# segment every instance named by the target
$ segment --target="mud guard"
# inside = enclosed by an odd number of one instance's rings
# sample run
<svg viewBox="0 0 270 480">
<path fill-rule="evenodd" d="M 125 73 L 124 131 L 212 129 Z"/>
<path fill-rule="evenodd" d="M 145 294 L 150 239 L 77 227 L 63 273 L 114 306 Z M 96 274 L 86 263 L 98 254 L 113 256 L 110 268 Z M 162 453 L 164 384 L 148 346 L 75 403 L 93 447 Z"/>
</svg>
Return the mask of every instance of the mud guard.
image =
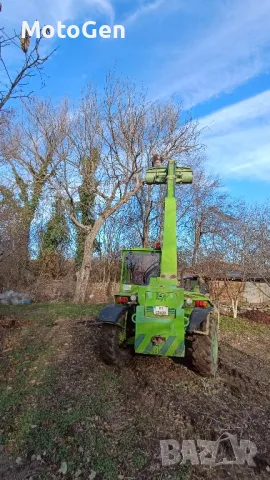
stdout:
<svg viewBox="0 0 270 480">
<path fill-rule="evenodd" d="M 206 308 L 194 308 L 193 312 L 192 312 L 189 325 L 187 331 L 191 333 L 192 332 L 197 329 L 202 322 L 206 319 L 209 314 L 213 309 L 213 307 L 210 307 Z"/>
<path fill-rule="evenodd" d="M 106 323 L 118 325 L 122 327 L 123 325 L 121 321 L 121 318 L 124 312 L 125 312 L 130 308 L 127 306 L 119 306 L 112 304 L 114 305 L 109 305 L 104 308 L 100 313 L 98 317 L 98 321 L 102 323 Z"/>
</svg>

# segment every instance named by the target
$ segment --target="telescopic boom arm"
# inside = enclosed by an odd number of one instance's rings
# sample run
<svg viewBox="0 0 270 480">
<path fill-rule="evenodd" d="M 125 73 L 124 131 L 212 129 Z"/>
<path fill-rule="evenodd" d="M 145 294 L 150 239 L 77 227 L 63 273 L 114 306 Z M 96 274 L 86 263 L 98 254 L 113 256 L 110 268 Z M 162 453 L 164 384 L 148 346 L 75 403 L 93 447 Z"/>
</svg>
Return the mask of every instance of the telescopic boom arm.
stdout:
<svg viewBox="0 0 270 480">
<path fill-rule="evenodd" d="M 178 184 L 191 184 L 193 177 L 192 169 L 187 167 L 177 167 L 175 160 L 169 160 L 167 167 L 154 167 L 147 170 L 145 184 L 167 184 L 167 194 L 165 200 L 163 234 L 161 268 L 161 278 L 168 279 L 173 284 L 177 284 L 177 244 L 176 221 L 176 208 L 175 185 Z"/>
</svg>

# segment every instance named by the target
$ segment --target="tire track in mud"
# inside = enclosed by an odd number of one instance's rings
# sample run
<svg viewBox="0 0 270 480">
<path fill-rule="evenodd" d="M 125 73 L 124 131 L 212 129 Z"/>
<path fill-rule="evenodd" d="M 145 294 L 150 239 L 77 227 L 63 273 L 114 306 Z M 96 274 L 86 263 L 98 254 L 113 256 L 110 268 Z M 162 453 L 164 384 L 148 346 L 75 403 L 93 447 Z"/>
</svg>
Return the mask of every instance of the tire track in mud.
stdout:
<svg viewBox="0 0 270 480">
<path fill-rule="evenodd" d="M 214 438 L 216 434 L 224 429 L 247 429 L 250 421 L 254 421 L 254 428 L 257 429 L 261 419 L 265 424 L 268 414 L 270 427 L 270 376 L 269 367 L 228 345 L 222 345 L 220 351 L 220 364 L 218 374 L 215 379 L 205 379 L 184 367 L 175 365 L 170 359 L 138 357 L 124 375 L 123 380 L 126 385 L 129 401 L 154 419 L 171 424 L 170 417 L 175 418 L 180 425 L 201 435 L 207 434 L 208 438 Z"/>
<path fill-rule="evenodd" d="M 129 366 L 117 371 L 119 394 L 122 399 L 124 411 L 132 417 L 133 424 L 141 432 L 143 445 L 152 452 L 153 458 L 158 448 L 158 440 L 171 438 L 181 441 L 181 439 L 206 439 L 215 441 L 226 431 L 238 435 L 238 438 L 249 438 L 254 441 L 258 447 L 258 456 L 256 460 L 256 470 L 239 467 L 239 471 L 232 471 L 230 467 L 224 467 L 224 472 L 210 474 L 208 471 L 193 478 L 227 478 L 263 479 L 269 474 L 267 469 L 270 464 L 269 438 L 270 418 L 270 369 L 266 363 L 231 346 L 221 342 L 218 376 L 214 379 L 205 379 L 181 365 L 177 365 L 172 359 L 164 357 L 136 356 Z"/>
<path fill-rule="evenodd" d="M 228 345 L 222 345 L 220 350 L 219 369 L 216 379 L 206 380 L 190 370 L 182 366 L 176 366 L 171 359 L 165 358 L 136 358 L 131 366 L 133 382 L 132 383 L 130 374 L 128 382 L 134 384 L 132 391 L 140 399 L 143 404 L 151 406 L 153 411 L 155 408 L 172 406 L 175 395 L 172 384 L 180 381 L 189 382 L 194 385 L 195 394 L 199 392 L 201 385 L 205 381 L 210 383 L 214 389 L 217 384 L 217 388 L 228 387 L 233 396 L 239 396 L 247 395 L 253 398 L 258 396 L 262 401 L 262 395 L 265 399 L 270 400 L 270 368 L 261 362 L 239 351 Z"/>
<path fill-rule="evenodd" d="M 181 392 L 181 384 L 183 386 L 196 384 L 195 388 L 197 389 L 197 381 L 201 379 L 193 372 L 181 365 L 177 365 L 172 359 L 161 357 L 138 357 L 134 361 L 132 366 L 123 373 L 123 381 L 126 385 L 127 396 L 134 409 L 134 414 L 143 415 L 145 421 L 148 426 L 147 436 L 151 436 L 157 440 L 160 439 L 185 437 L 186 438 L 193 438 L 195 434 L 198 420 L 194 403 L 188 392 Z"/>
<path fill-rule="evenodd" d="M 270 368 L 261 361 L 242 352 L 228 345 L 223 345 L 220 351 L 219 365 L 220 367 L 220 374 L 224 382 L 231 390 L 232 395 L 239 397 L 246 395 L 250 397 L 259 397 L 261 402 L 262 396 L 266 399 L 270 401 Z"/>
</svg>

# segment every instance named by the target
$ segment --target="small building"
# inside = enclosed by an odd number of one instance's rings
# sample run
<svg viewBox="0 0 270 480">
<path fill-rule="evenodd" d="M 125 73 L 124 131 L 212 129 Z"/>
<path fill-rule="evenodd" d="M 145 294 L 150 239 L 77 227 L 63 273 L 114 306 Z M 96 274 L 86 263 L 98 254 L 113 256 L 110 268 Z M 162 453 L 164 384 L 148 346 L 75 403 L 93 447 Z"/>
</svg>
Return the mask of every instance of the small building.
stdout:
<svg viewBox="0 0 270 480">
<path fill-rule="evenodd" d="M 220 275 L 216 276 L 216 278 L 208 278 L 193 274 L 188 273 L 183 275 L 183 283 L 186 289 L 191 289 L 198 284 L 202 293 L 206 293 L 207 287 L 211 290 L 215 292 L 222 302 L 227 303 L 231 302 L 231 297 L 238 297 L 239 303 L 258 304 L 265 304 L 270 303 L 270 279 L 262 277 L 262 275 L 255 273 L 244 274 L 241 270 L 231 270 L 226 273 L 226 279 Z"/>
</svg>

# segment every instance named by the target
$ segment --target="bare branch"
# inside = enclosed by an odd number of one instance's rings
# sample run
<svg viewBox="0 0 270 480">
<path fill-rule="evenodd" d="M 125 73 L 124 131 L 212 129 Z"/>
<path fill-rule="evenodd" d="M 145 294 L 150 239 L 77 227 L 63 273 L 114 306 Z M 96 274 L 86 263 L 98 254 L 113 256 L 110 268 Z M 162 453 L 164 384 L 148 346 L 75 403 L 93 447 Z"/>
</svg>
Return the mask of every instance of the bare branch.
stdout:
<svg viewBox="0 0 270 480">
<path fill-rule="evenodd" d="M 4 84 L 2 79 L 0 83 L 0 111 L 4 108 L 11 99 L 25 98 L 29 98 L 32 92 L 25 93 L 25 87 L 29 84 L 25 80 L 29 79 L 38 73 L 41 74 L 43 66 L 56 50 L 56 49 L 44 56 L 41 56 L 40 51 L 40 44 L 42 40 L 42 36 L 36 40 L 34 45 L 30 52 L 26 51 L 22 53 L 23 58 L 17 74 L 13 77 L 10 72 L 4 57 L 5 53 L 8 59 L 9 46 L 17 47 L 21 52 L 21 46 L 20 35 L 16 33 L 12 36 L 10 36 L 6 33 L 4 28 L 0 28 L 0 62 L 2 65 L 8 81 L 8 85 Z"/>
</svg>

